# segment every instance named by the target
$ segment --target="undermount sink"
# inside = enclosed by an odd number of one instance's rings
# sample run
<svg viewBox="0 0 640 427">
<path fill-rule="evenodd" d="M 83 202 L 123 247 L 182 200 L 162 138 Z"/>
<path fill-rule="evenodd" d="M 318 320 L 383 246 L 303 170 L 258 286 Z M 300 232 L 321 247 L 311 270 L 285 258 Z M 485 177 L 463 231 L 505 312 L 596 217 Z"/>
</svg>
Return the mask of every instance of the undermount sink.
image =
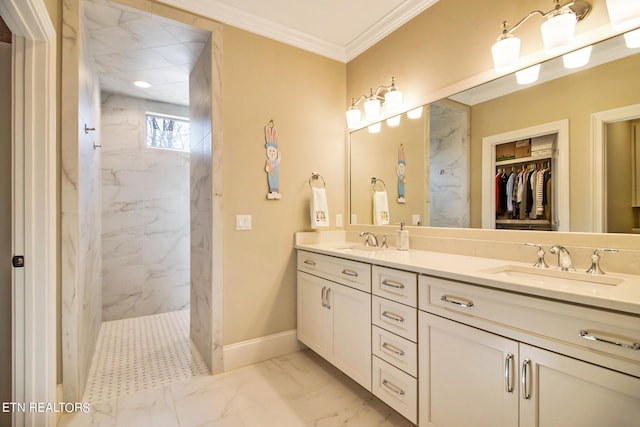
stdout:
<svg viewBox="0 0 640 427">
<path fill-rule="evenodd" d="M 546 284 L 552 284 L 565 285 L 569 283 L 582 283 L 586 285 L 591 285 L 596 284 L 614 286 L 621 284 L 624 279 L 605 275 L 595 275 L 573 271 L 563 271 L 552 268 L 547 269 L 523 266 L 509 265 L 483 270 L 482 272 L 505 278 L 522 279 L 535 282 L 541 285 Z"/>
<path fill-rule="evenodd" d="M 346 252 L 358 251 L 369 252 L 383 251 L 389 248 L 387 248 L 372 246 L 366 246 L 362 244 L 355 244 L 351 245 L 347 244 L 348 245 L 338 246 L 333 248 L 333 249 Z"/>
</svg>

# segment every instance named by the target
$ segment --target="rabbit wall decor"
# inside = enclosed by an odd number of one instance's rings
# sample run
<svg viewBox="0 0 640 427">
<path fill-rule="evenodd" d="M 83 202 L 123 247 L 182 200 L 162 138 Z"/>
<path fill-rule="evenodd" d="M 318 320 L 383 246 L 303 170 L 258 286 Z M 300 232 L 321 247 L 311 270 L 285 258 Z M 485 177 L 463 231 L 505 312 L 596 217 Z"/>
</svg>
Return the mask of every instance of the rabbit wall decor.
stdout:
<svg viewBox="0 0 640 427">
<path fill-rule="evenodd" d="M 269 191 L 267 195 L 267 199 L 272 200 L 277 200 L 281 198 L 281 195 L 279 191 L 279 164 L 281 160 L 281 154 L 278 150 L 277 139 L 277 130 L 272 119 L 268 123 L 265 127 L 266 153 L 267 159 L 265 163 L 265 169 L 267 176 Z"/>
</svg>

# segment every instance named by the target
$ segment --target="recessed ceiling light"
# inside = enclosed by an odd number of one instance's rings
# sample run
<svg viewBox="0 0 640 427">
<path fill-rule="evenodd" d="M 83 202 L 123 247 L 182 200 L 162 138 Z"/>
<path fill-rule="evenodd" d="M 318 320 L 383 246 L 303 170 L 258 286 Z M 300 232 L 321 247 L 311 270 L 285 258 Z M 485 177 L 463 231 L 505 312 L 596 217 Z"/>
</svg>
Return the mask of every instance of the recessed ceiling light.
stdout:
<svg viewBox="0 0 640 427">
<path fill-rule="evenodd" d="M 133 84 L 138 87 L 143 88 L 150 88 L 151 86 L 151 84 L 147 82 L 143 81 L 134 81 Z"/>
</svg>

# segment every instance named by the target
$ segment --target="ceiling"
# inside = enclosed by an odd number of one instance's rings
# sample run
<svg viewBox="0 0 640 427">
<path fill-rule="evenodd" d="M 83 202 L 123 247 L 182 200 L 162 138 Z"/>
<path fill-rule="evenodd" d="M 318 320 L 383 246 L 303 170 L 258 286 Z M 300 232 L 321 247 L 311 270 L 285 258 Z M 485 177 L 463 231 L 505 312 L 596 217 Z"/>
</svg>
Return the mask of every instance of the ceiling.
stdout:
<svg viewBox="0 0 640 427">
<path fill-rule="evenodd" d="M 90 39 L 89 47 L 95 62 L 103 91 L 183 105 L 188 105 L 188 76 L 210 33 L 191 26 L 127 7 L 108 0 L 84 0 L 85 25 Z M 165 3 L 343 62 L 348 61 L 439 0 L 325 0 L 321 2 L 304 0 L 159 0 Z M 136 80 L 145 80 L 153 86 L 148 89 L 139 89 L 131 83 Z"/>
</svg>

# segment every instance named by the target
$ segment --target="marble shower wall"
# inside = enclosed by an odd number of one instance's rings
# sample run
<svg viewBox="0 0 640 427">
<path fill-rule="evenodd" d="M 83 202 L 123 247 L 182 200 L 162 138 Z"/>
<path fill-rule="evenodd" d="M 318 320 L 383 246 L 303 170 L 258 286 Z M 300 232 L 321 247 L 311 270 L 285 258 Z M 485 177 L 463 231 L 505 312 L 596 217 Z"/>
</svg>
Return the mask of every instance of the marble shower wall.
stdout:
<svg viewBox="0 0 640 427">
<path fill-rule="evenodd" d="M 61 317 L 62 339 L 63 397 L 66 402 L 80 401 L 86 383 L 101 322 L 101 187 L 100 183 L 101 153 L 99 149 L 94 149 L 94 143 L 100 145 L 100 133 L 95 131 L 85 131 L 85 127 L 100 129 L 100 88 L 81 19 L 82 13 L 81 2 L 73 0 L 63 2 L 62 90 L 61 187 Z"/>
<path fill-rule="evenodd" d="M 221 88 L 221 73 L 219 67 L 221 63 L 221 29 L 213 32 L 211 38 L 204 48 L 190 76 L 191 146 L 191 295 L 190 337 L 212 373 L 223 372 L 222 348 L 222 203 L 222 157 L 221 110 L 220 100 Z"/>
<path fill-rule="evenodd" d="M 430 105 L 430 119 L 429 123 L 430 133 L 429 153 L 430 161 L 430 227 L 470 227 L 470 196 L 469 179 L 470 147 L 470 112 L 468 107 L 448 100 L 443 100 Z"/>
<path fill-rule="evenodd" d="M 189 117 L 189 107 L 162 103 L 119 95 L 103 93 L 101 138 L 102 142 L 102 243 L 102 316 L 105 321 L 122 319 L 185 309 L 189 308 L 189 222 L 189 152 L 145 147 L 145 112 Z"/>
</svg>

